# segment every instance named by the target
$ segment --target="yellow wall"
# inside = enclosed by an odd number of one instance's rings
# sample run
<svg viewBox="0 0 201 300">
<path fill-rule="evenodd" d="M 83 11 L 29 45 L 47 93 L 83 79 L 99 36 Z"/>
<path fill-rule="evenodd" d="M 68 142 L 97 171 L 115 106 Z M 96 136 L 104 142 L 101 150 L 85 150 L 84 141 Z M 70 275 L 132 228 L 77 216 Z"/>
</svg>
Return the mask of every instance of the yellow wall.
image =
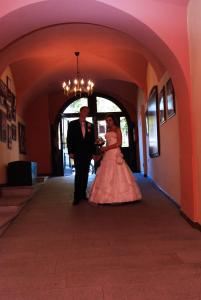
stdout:
<svg viewBox="0 0 201 300">
<path fill-rule="evenodd" d="M 161 189 L 165 191 L 169 196 L 179 204 L 180 202 L 180 170 L 179 147 L 179 143 L 178 120 L 178 111 L 176 106 L 176 115 L 168 120 L 163 124 L 159 126 L 160 140 L 160 156 L 153 158 L 149 157 L 149 151 L 148 146 L 149 144 L 147 136 L 147 165 L 148 169 L 146 174 L 151 177 Z M 160 91 L 170 77 L 166 72 L 159 82 L 154 71 L 150 65 L 148 65 L 147 72 L 147 94 L 148 96 L 153 86 L 158 85 L 158 93 Z"/>
</svg>

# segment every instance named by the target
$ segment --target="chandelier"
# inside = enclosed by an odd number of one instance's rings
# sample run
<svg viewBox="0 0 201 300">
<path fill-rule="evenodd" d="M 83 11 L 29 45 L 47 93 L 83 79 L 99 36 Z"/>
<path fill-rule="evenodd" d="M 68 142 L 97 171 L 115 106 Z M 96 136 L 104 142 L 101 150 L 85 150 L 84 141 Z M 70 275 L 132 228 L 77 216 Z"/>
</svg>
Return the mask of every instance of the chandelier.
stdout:
<svg viewBox="0 0 201 300">
<path fill-rule="evenodd" d="M 76 76 L 73 80 L 71 79 L 70 79 L 66 82 L 65 80 L 62 85 L 64 91 L 64 95 L 68 95 L 74 92 L 75 96 L 78 94 L 81 96 L 82 93 L 88 93 L 88 95 L 91 95 L 93 92 L 94 82 L 91 80 L 84 80 L 80 75 L 79 68 L 79 64 L 78 60 L 80 52 L 75 52 L 77 67 Z"/>
</svg>

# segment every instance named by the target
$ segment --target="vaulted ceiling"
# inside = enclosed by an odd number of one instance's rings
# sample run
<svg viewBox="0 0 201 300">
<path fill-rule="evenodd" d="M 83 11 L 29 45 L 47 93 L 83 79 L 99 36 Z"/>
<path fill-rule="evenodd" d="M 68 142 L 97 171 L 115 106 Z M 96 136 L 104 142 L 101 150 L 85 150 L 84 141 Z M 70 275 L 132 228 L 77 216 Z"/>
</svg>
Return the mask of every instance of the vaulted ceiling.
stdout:
<svg viewBox="0 0 201 300">
<path fill-rule="evenodd" d="M 102 1 L 88 0 L 84 1 L 72 0 L 53 0 L 45 1 L 23 0 L 19 1 L 5 0 L 1 4 L 0 27 L 0 45 L 1 49 L 0 74 L 6 66 L 10 66 L 14 77 L 17 95 L 22 106 L 29 100 L 43 93 L 53 93 L 61 91 L 61 84 L 63 80 L 75 74 L 76 68 L 75 51 L 80 51 L 80 70 L 83 75 L 93 78 L 96 84 L 96 91 L 103 92 L 113 95 L 115 90 L 119 90 L 120 98 L 125 88 L 129 88 L 129 93 L 136 94 L 136 86 L 146 90 L 146 79 L 147 63 L 151 64 L 159 78 L 168 68 L 168 64 L 172 64 L 173 69 L 178 65 L 184 74 L 188 68 L 185 64 L 186 52 L 182 51 L 186 42 L 185 27 L 187 0 L 156 0 L 116 1 L 108 0 Z M 167 24 L 174 29 L 171 37 Z M 177 44 L 173 43 L 177 38 Z M 177 58 L 178 53 L 182 54 Z M 182 32 L 182 36 L 178 35 Z"/>
</svg>

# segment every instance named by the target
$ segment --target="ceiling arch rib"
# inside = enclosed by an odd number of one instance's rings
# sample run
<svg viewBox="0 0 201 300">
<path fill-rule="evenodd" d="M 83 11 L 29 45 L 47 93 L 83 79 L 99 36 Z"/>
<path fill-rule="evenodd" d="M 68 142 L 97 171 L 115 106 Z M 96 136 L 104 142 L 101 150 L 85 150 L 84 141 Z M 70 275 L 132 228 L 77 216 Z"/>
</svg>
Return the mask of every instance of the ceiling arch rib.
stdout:
<svg viewBox="0 0 201 300">
<path fill-rule="evenodd" d="M 49 93 L 61 91 L 62 80 L 74 73 L 74 66 L 70 68 L 66 68 L 65 64 L 60 64 L 52 66 L 51 64 L 44 65 L 44 60 L 38 58 L 36 59 L 30 59 L 22 61 L 16 62 L 13 66 L 12 70 L 15 78 L 16 78 L 16 88 L 18 92 L 18 104 L 19 114 L 29 103 L 31 101 L 41 93 Z M 114 86 L 112 86 L 110 81 L 114 81 L 118 80 L 119 83 L 126 80 L 134 85 L 135 80 L 131 80 L 131 75 L 126 72 L 121 66 L 113 62 L 106 61 L 106 63 L 101 59 L 96 58 L 96 62 L 95 66 L 87 66 L 87 60 L 84 68 L 85 72 L 82 75 L 93 74 L 92 77 L 96 84 L 96 91 L 102 91 L 106 89 L 111 92 Z M 19 67 L 23 75 L 24 76 L 17 76 Z M 136 69 L 136 74 L 132 74 L 133 78 L 137 78 L 138 73 Z M 139 86 L 145 83 L 142 81 L 137 83 Z M 43 72 L 41 67 L 43 64 Z M 92 65 L 94 61 L 92 58 Z"/>
<path fill-rule="evenodd" d="M 72 0 L 60 0 L 59 3 L 55 0 L 45 1 L 30 4 L 11 12 L 0 19 L 0 37 L 1 35 L 0 47 L 2 48 L 17 39 L 35 30 L 56 24 L 75 22 L 97 24 L 119 30 L 132 36 L 164 62 L 168 59 L 168 64 L 174 55 L 165 42 L 166 36 L 162 37 L 163 32 L 165 35 L 171 28 L 166 28 L 163 23 L 163 19 L 177 19 L 177 27 L 180 27 L 179 24 L 183 20 L 185 5 L 183 10 L 178 10 L 177 5 L 166 5 L 165 12 L 163 2 L 154 0 L 149 0 L 149 5 L 145 5 L 147 0 L 132 1 L 132 6 L 130 0 L 125 0 L 123 5 L 117 7 L 117 3 L 110 0 L 104 1 L 85 0 L 85 5 L 80 6 L 80 1 Z M 183 54 L 185 51 L 184 43 L 180 41 L 181 37 L 177 36 L 174 44 L 180 45 Z M 172 28 L 172 39 L 174 40 L 173 36 L 181 29 Z M 159 17 L 161 21 L 157 29 L 154 26 L 155 22 Z M 28 2 L 22 0 L 22 5 Z M 171 13 L 174 8 L 174 14 Z M 131 5 L 132 9 L 128 10 Z M 13 30 L 8 30 L 9 27 Z"/>
<path fill-rule="evenodd" d="M 24 40 L 25 36 L 35 30 L 40 32 L 40 28 L 49 26 L 51 27 L 55 24 L 59 24 L 68 22 L 75 23 L 89 23 L 114 29 L 130 36 L 134 39 L 152 56 L 152 64 L 155 56 L 155 61 L 160 61 L 172 74 L 173 78 L 180 78 L 180 84 L 185 85 L 186 83 L 182 81 L 186 75 L 186 66 L 181 65 L 180 62 L 173 53 L 171 49 L 165 42 L 165 34 L 162 39 L 162 33 L 158 27 L 158 35 L 154 27 L 150 22 L 155 20 L 148 15 L 154 11 L 149 11 L 150 5 L 153 4 L 155 8 L 154 13 L 160 12 L 161 4 L 156 5 L 156 0 L 150 0 L 149 7 L 145 4 L 146 0 L 142 0 L 132 3 L 132 10 L 128 13 L 129 0 L 125 0 L 125 7 L 117 8 L 112 0 L 109 0 L 105 3 L 98 1 L 86 0 L 84 6 L 80 7 L 80 1 L 72 0 L 59 0 L 59 6 L 57 0 L 34 3 L 11 12 L 0 19 L 1 47 L 4 47 L 4 52 L 2 49 L 2 55 L 6 60 L 8 45 L 13 46 L 15 41 L 18 39 Z M 171 10 L 171 6 L 167 7 L 165 19 L 171 14 L 172 17 L 178 15 L 178 21 L 181 26 L 184 10 L 176 10 L 176 14 Z M 163 28 L 163 18 L 159 15 L 161 22 L 160 27 Z M 185 45 L 185 37 L 180 44 Z M 177 34 L 176 29 L 172 35 Z M 147 13 L 147 19 L 143 18 Z M 13 30 L 4 30 L 10 28 Z M 133 15 L 130 14 L 131 11 Z"/>
<path fill-rule="evenodd" d="M 67 24 L 65 25 L 59 25 L 52 27 L 45 28 L 28 35 L 9 46 L 6 50 L 6 55 L 4 55 L 4 60 L 11 64 L 12 61 L 31 56 L 42 56 L 46 57 L 50 55 L 54 52 L 58 52 L 60 49 L 60 56 L 67 60 L 67 54 L 70 54 L 74 52 L 76 48 L 82 49 L 82 52 L 89 52 L 98 54 L 103 57 L 111 57 L 112 60 L 119 49 L 120 50 L 127 49 L 138 54 L 143 57 L 152 64 L 159 78 L 164 73 L 164 68 L 160 63 L 156 57 L 131 37 L 118 31 L 96 25 L 82 24 Z M 115 51 L 108 51 L 112 48 L 116 48 Z M 124 57 L 122 58 L 126 61 L 129 57 Z M 130 61 L 132 58 L 132 52 L 130 55 Z"/>
<path fill-rule="evenodd" d="M 68 76 L 75 73 L 75 62 L 74 51 L 79 50 L 81 54 L 80 57 L 80 64 L 81 70 L 93 78 L 97 78 L 97 82 L 110 78 L 137 83 L 141 88 L 145 88 L 147 62 L 150 58 L 154 66 L 158 67 L 162 74 L 163 67 L 151 54 L 133 39 L 127 35 L 112 29 L 106 29 L 100 26 L 85 24 L 73 24 L 69 25 L 61 25 L 47 28 L 33 33 L 15 42 L 6 49 L 7 61 L 12 62 L 11 66 L 16 82 L 16 88 L 19 98 L 22 99 L 26 89 L 31 88 L 33 81 L 38 82 L 38 78 L 45 76 L 46 80 L 43 89 L 46 90 L 49 85 L 54 86 L 65 79 Z M 52 74 L 57 74 L 56 78 L 52 78 Z M 35 86 L 35 90 L 40 91 L 39 87 Z"/>
</svg>

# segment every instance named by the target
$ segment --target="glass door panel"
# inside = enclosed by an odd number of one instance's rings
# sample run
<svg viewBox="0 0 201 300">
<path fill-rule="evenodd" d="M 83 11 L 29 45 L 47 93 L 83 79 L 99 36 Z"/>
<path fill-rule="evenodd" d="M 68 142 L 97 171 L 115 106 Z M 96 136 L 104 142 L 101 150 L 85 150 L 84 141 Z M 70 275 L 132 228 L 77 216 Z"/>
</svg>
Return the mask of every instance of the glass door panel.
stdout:
<svg viewBox="0 0 201 300">
<path fill-rule="evenodd" d="M 128 126 L 127 121 L 125 117 L 120 117 L 120 127 L 122 134 L 122 147 L 129 147 L 129 141 Z"/>
<path fill-rule="evenodd" d="M 102 140 L 105 140 L 105 136 L 107 129 L 106 125 L 106 121 L 104 120 L 97 120 L 97 137 L 100 137 L 104 139 Z"/>
</svg>

